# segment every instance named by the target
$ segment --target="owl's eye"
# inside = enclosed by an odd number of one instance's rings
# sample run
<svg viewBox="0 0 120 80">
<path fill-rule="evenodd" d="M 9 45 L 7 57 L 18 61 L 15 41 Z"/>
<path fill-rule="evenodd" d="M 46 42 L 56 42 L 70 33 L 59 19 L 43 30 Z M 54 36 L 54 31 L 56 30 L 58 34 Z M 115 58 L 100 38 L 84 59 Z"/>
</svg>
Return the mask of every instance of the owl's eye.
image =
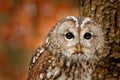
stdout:
<svg viewBox="0 0 120 80">
<path fill-rule="evenodd" d="M 75 37 L 74 36 L 73 33 L 69 32 L 65 34 L 65 35 L 67 39 L 71 39 Z"/>
<path fill-rule="evenodd" d="M 89 34 L 88 32 L 84 34 L 84 38 L 87 39 L 91 39 L 92 36 L 90 32 Z"/>
</svg>

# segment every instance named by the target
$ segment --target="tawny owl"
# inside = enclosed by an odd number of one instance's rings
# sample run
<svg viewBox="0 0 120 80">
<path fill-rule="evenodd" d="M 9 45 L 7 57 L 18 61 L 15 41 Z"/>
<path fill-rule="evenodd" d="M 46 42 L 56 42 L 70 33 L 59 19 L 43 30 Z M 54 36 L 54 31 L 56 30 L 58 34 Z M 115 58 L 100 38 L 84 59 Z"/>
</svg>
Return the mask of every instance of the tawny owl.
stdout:
<svg viewBox="0 0 120 80">
<path fill-rule="evenodd" d="M 79 17 L 69 16 L 65 18 L 64 18 L 57 23 L 52 29 L 49 33 L 44 43 L 41 47 L 37 49 L 37 52 L 33 57 L 30 64 L 29 72 L 27 80 L 91 80 L 92 78 L 92 73 L 96 64 L 99 59 L 99 57 L 103 50 L 104 44 L 104 40 L 103 33 L 99 25 L 89 17 Z"/>
</svg>

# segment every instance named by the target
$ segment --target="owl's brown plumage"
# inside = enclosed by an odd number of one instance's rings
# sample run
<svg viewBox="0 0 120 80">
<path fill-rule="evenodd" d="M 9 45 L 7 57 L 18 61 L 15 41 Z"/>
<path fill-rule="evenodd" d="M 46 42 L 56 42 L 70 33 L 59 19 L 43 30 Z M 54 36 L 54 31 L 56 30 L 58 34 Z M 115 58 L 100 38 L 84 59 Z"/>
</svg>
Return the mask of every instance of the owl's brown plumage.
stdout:
<svg viewBox="0 0 120 80">
<path fill-rule="evenodd" d="M 99 25 L 91 19 L 87 17 L 79 17 L 69 16 L 59 21 L 53 28 L 49 33 L 42 47 L 37 49 L 37 52 L 33 57 L 30 64 L 30 68 L 27 80 L 91 80 L 92 74 L 93 71 L 96 63 L 99 58 L 99 56 L 102 52 L 104 44 L 103 34 L 101 29 Z"/>
</svg>

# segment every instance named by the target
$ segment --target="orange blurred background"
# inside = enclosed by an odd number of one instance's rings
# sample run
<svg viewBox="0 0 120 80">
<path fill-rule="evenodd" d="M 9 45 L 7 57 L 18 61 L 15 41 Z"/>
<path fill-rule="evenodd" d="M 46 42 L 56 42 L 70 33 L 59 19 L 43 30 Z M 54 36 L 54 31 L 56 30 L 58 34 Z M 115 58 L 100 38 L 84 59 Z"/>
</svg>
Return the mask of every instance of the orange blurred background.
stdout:
<svg viewBox="0 0 120 80">
<path fill-rule="evenodd" d="M 34 52 L 37 47 L 41 45 L 45 38 L 49 30 L 62 18 L 67 16 L 72 15 L 78 16 L 79 13 L 78 12 L 77 1 L 79 0 L 0 0 L 0 80 L 24 80 L 26 79 L 29 63 Z"/>
</svg>

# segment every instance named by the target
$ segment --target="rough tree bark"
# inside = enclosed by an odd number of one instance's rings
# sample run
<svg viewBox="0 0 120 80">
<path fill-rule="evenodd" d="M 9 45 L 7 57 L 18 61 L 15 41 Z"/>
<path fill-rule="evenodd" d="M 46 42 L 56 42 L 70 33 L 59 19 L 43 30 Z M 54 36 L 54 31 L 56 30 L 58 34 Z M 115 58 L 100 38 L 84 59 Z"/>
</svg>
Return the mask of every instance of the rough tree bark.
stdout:
<svg viewBox="0 0 120 80">
<path fill-rule="evenodd" d="M 81 16 L 85 16 L 92 17 L 94 19 L 104 27 L 101 28 L 103 28 L 105 36 L 105 48 L 101 58 L 94 72 L 93 80 L 120 80 L 120 0 L 80 0 L 79 3 L 80 3 L 79 8 L 80 17 Z"/>
</svg>

